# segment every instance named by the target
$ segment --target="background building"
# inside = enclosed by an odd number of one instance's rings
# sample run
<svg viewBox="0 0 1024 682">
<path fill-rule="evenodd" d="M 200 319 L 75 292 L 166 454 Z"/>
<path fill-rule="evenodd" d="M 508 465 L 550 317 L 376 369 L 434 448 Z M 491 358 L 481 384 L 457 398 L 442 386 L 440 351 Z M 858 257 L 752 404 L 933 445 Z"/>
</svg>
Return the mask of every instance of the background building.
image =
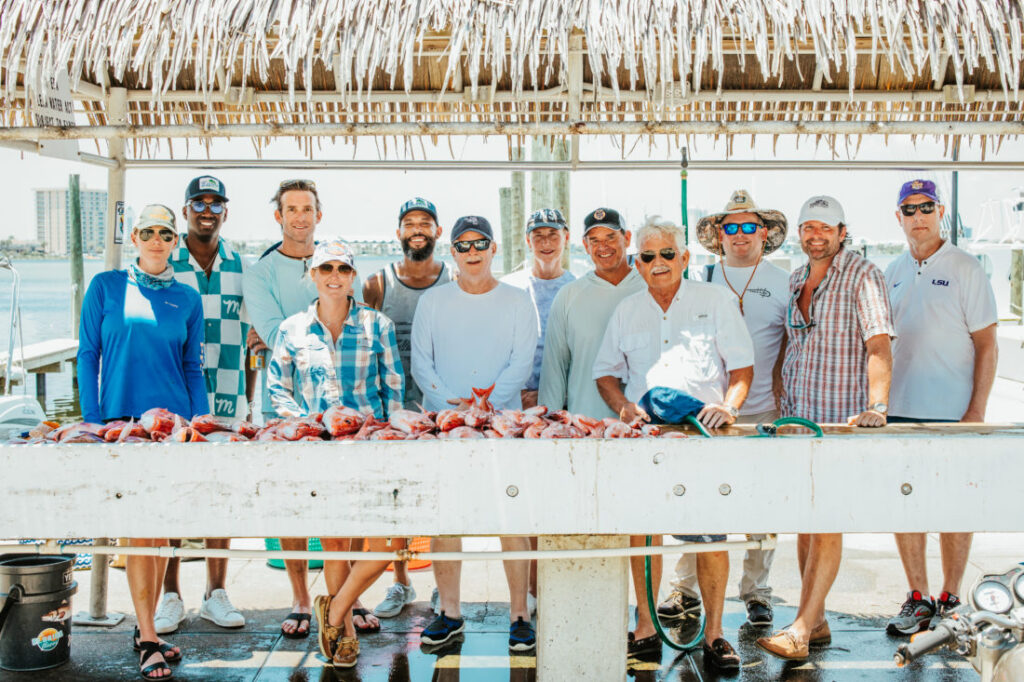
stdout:
<svg viewBox="0 0 1024 682">
<path fill-rule="evenodd" d="M 35 189 L 36 227 L 37 239 L 44 247 L 46 254 L 67 255 L 69 250 L 69 235 L 70 213 L 68 187 L 58 189 Z M 104 246 L 104 232 L 106 224 L 107 192 L 103 190 L 90 190 L 84 188 L 80 190 L 81 204 L 82 232 L 83 252 L 88 253 L 101 253 Z"/>
</svg>

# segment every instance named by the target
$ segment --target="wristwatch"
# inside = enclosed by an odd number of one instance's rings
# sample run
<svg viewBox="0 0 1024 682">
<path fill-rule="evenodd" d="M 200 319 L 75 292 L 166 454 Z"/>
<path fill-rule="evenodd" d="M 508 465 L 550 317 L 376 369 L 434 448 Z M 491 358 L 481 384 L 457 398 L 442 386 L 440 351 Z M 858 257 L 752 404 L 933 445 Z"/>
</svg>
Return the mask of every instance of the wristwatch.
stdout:
<svg viewBox="0 0 1024 682">
<path fill-rule="evenodd" d="M 888 409 L 888 405 L 884 402 L 877 402 L 869 406 L 869 410 L 877 412 L 883 415 L 887 415 Z"/>
<path fill-rule="evenodd" d="M 723 406 L 726 411 L 734 418 L 738 418 L 739 414 L 739 409 L 727 403 L 723 404 Z"/>
</svg>

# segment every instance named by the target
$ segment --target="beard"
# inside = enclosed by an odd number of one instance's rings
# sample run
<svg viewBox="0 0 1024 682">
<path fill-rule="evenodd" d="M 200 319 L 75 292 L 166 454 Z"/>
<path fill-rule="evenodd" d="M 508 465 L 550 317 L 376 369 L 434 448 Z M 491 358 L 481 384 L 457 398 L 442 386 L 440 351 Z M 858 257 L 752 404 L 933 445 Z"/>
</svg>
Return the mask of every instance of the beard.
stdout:
<svg viewBox="0 0 1024 682">
<path fill-rule="evenodd" d="M 410 238 L 401 240 L 401 244 L 404 255 L 411 261 L 421 262 L 430 258 L 433 254 L 435 248 L 436 240 L 430 236 L 424 236 L 426 241 L 424 245 L 417 249 L 410 246 Z"/>
</svg>

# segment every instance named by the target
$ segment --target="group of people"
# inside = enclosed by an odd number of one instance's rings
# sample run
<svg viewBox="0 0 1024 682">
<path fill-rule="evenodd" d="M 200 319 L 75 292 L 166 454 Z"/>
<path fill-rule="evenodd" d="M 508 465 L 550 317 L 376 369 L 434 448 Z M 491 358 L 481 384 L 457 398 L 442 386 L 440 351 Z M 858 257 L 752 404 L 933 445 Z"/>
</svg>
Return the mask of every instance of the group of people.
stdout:
<svg viewBox="0 0 1024 682">
<path fill-rule="evenodd" d="M 497 279 L 491 267 L 497 249 L 490 223 L 483 216 L 461 216 L 448 231 L 453 268 L 434 256 L 443 229 L 435 204 L 418 197 L 399 208 L 396 234 L 404 257 L 360 281 L 355 254 L 342 239 L 315 237 L 323 207 L 314 181 L 282 181 L 272 200 L 282 238 L 249 267 L 219 234 L 228 214 L 226 189 L 221 179 L 202 175 L 189 182 L 181 212 L 188 230 L 179 236 L 174 211 L 162 205 L 146 206 L 131 233 L 140 256 L 125 269 L 95 276 L 84 301 L 78 369 L 83 417 L 95 422 L 134 417 L 157 405 L 188 417 L 205 414 L 247 419 L 259 381 L 263 419 L 309 416 L 339 404 L 382 420 L 401 407 L 442 410 L 492 384 L 491 402 L 497 410 L 543 405 L 597 418 L 616 417 L 630 423 L 651 419 L 643 397 L 652 388 L 668 388 L 700 401 L 697 419 L 708 428 L 793 416 L 872 428 L 896 421 L 982 421 L 996 366 L 996 310 L 993 292 L 978 261 L 941 237 L 944 208 L 933 182 L 915 179 L 899 189 L 895 212 L 910 247 L 884 272 L 848 248 L 844 209 L 834 197 L 811 196 L 800 211 L 796 234 L 809 261 L 790 275 L 765 259 L 787 239 L 788 223 L 781 211 L 759 208 L 747 191 L 736 190 L 723 211 L 700 219 L 698 241 L 721 260 L 686 278 L 690 255 L 679 226 L 649 217 L 634 238 L 618 210 L 597 207 L 584 218 L 582 241 L 594 268 L 577 279 L 562 266 L 571 231 L 559 210 L 536 210 L 525 227 L 530 258 L 524 269 Z M 353 667 L 359 655 L 358 631 L 372 631 L 417 597 L 401 561 L 384 600 L 371 614 L 359 597 L 385 571 L 387 561 L 325 561 L 326 595 L 310 599 L 306 561 L 285 561 L 294 603 L 280 630 L 287 637 L 306 637 L 315 616 L 321 652 L 336 666 Z M 722 616 L 729 566 L 727 552 L 705 552 L 680 558 L 670 596 L 649 613 L 641 557 L 631 560 L 638 605 L 636 629 L 627 635 L 630 656 L 661 650 L 652 617 L 673 620 L 706 611 L 704 659 L 720 669 L 737 669 L 740 657 L 723 635 Z M 166 680 L 182 651 L 161 639 L 185 618 L 174 560 L 130 555 L 126 570 L 139 624 L 133 639 L 143 677 Z M 797 552 L 803 585 L 795 622 L 757 643 L 782 659 L 803 659 L 811 647 L 831 640 L 824 602 L 839 569 L 842 541 L 838 534 L 800 535 Z M 938 601 L 929 596 L 922 533 L 896 536 L 911 590 L 889 631 L 910 634 L 955 605 L 972 537 L 968 534 L 942 534 L 944 584 Z M 509 650 L 534 649 L 535 572 L 528 561 L 505 561 L 510 598 Z M 460 562 L 434 562 L 436 618 L 420 634 L 425 645 L 443 645 L 464 629 L 459 596 Z M 749 551 L 739 589 L 752 626 L 771 627 L 770 551 Z M 209 559 L 200 616 L 227 628 L 245 625 L 225 591 L 226 560 Z M 326 550 L 402 548 L 405 539 L 321 538 Z M 459 550 L 460 538 L 434 538 L 432 551 Z M 528 549 L 530 538 L 501 538 L 504 550 Z M 142 383 L 128 370 L 140 361 L 152 370 Z M 283 538 L 282 549 L 306 549 L 307 538 Z M 687 542 L 716 542 L 725 536 L 676 536 Z M 654 557 L 651 577 L 660 585 L 662 562 Z M 166 545 L 167 539 L 140 539 L 133 545 Z M 208 547 L 228 547 L 228 539 L 207 539 Z"/>
</svg>

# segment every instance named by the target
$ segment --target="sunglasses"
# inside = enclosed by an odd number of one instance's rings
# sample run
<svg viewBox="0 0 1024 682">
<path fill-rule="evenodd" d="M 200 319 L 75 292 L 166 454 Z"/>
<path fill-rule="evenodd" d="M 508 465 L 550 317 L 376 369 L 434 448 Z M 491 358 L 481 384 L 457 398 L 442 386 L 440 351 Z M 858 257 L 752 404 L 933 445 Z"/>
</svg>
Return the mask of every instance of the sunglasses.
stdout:
<svg viewBox="0 0 1024 682">
<path fill-rule="evenodd" d="M 279 185 L 279 189 L 282 190 L 297 189 L 305 191 L 316 190 L 316 185 L 315 181 L 307 179 L 290 179 L 282 181 Z"/>
<path fill-rule="evenodd" d="M 208 208 L 212 214 L 217 215 L 221 214 L 224 210 L 225 207 L 223 202 L 215 201 L 208 203 L 198 200 L 193 200 L 189 205 L 195 213 L 201 213 Z"/>
<path fill-rule="evenodd" d="M 934 212 L 936 208 L 936 203 L 932 201 L 915 204 L 902 204 L 899 206 L 900 210 L 904 216 L 913 216 L 919 210 L 924 214 L 930 214 Z"/>
<path fill-rule="evenodd" d="M 165 242 L 169 243 L 175 239 L 176 235 L 174 231 L 166 229 L 161 229 L 157 232 L 156 230 L 147 227 L 138 230 L 138 235 L 141 240 L 145 242 L 149 241 L 156 233 Z"/>
<path fill-rule="evenodd" d="M 324 263 L 319 265 L 315 268 L 320 274 L 326 276 L 336 271 L 343 276 L 349 274 L 354 271 L 351 267 L 345 264 L 340 264 L 336 266 L 329 263 Z"/>
<path fill-rule="evenodd" d="M 459 253 L 468 253 L 472 247 L 479 251 L 485 251 L 491 246 L 491 240 L 486 238 L 463 241 L 457 241 L 452 244 L 453 248 Z"/>
<path fill-rule="evenodd" d="M 638 254 L 642 262 L 648 264 L 654 261 L 656 255 L 660 255 L 664 260 L 669 261 L 673 260 L 676 257 L 677 253 L 676 249 L 670 248 L 664 248 L 657 252 L 651 251 L 643 251 Z"/>
<path fill-rule="evenodd" d="M 751 222 L 746 222 L 742 223 L 725 223 L 721 225 L 721 228 L 726 235 L 731 236 L 736 235 L 738 231 L 742 231 L 746 235 L 751 235 L 756 233 L 758 229 L 762 227 L 762 224 Z"/>
</svg>

